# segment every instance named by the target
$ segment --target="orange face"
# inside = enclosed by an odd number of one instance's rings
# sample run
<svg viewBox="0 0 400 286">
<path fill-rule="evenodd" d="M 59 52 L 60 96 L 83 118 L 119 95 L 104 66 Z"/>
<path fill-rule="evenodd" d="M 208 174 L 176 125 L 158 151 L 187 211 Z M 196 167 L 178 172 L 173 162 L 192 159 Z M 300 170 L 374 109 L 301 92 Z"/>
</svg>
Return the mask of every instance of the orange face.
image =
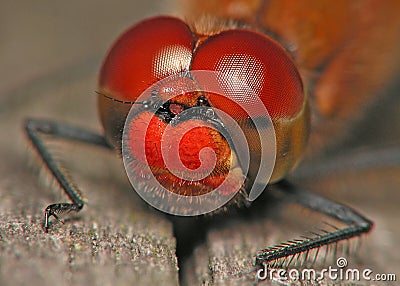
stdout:
<svg viewBox="0 0 400 286">
<path fill-rule="evenodd" d="M 100 76 L 99 111 L 107 139 L 117 150 L 121 150 L 121 137 L 128 112 L 134 102 L 137 108 L 132 119 L 127 123 L 129 151 L 134 163 L 129 166 L 138 172 L 147 163 L 159 183 L 173 193 L 191 196 L 207 193 L 222 183 L 233 169 L 233 175 L 222 192 L 233 193 L 244 187 L 240 182 L 243 176 L 247 177 L 247 184 L 254 182 L 260 163 L 261 141 L 266 139 L 259 136 L 254 127 L 254 120 L 263 115 L 254 111 L 252 119 L 245 107 L 259 102 L 269 112 L 276 135 L 276 160 L 271 180 L 276 181 L 288 173 L 298 161 L 306 145 L 309 120 L 307 98 L 300 75 L 289 53 L 275 40 L 259 32 L 237 25 L 216 25 L 219 29 L 191 27 L 179 19 L 171 17 L 156 17 L 143 21 L 132 27 L 119 38 L 111 49 L 103 64 Z M 217 109 L 223 111 L 233 118 L 244 132 L 250 151 L 250 171 L 244 175 L 238 154 L 229 144 L 230 139 L 225 136 L 226 123 L 213 112 Z M 221 88 L 231 92 L 231 98 L 207 90 L 207 84 L 198 80 L 190 72 L 203 70 L 220 73 L 241 82 L 251 90 L 251 94 L 243 92 L 235 87 L 227 86 L 225 81 L 220 82 Z M 166 146 L 178 146 L 178 157 L 184 166 L 200 175 L 212 167 L 210 174 L 199 180 L 190 180 L 179 178 L 166 165 L 164 160 L 177 155 L 163 150 L 162 143 Z M 203 114 L 195 114 L 184 119 L 179 116 L 186 111 L 190 112 L 196 107 L 206 108 L 210 112 Z M 186 73 L 167 83 L 157 84 L 160 80 L 182 72 Z M 215 158 L 205 152 L 200 153 L 207 149 L 215 154 Z M 144 140 L 140 142 L 134 138 L 139 134 Z M 142 97 L 150 86 L 149 96 Z"/>
<path fill-rule="evenodd" d="M 129 153 L 134 159 L 130 161 L 129 167 L 135 172 L 140 172 L 147 164 L 151 169 L 152 173 L 164 188 L 180 195 L 200 195 L 205 194 L 219 187 L 226 178 L 232 164 L 232 154 L 228 142 L 208 121 L 206 117 L 191 116 L 188 120 L 179 120 L 178 116 L 185 110 L 198 106 L 199 98 L 204 101 L 204 95 L 198 92 L 185 93 L 185 92 L 167 101 L 159 110 L 144 108 L 138 108 L 137 114 L 129 121 L 129 125 L 125 127 L 128 131 L 128 138 L 127 142 Z M 161 99 L 174 89 L 188 87 L 193 84 L 193 80 L 186 78 L 179 78 L 167 84 L 162 85 L 160 89 L 157 89 L 158 99 Z M 180 162 L 194 174 L 187 174 L 190 180 L 175 175 L 171 170 L 181 174 Z M 241 187 L 239 181 L 232 181 L 227 191 L 236 190 Z M 200 158 L 199 154 L 205 148 L 209 148 L 216 158 L 211 154 L 205 154 Z M 178 146 L 178 155 L 170 151 L 173 146 Z M 208 176 L 208 170 L 212 170 Z M 180 157 L 179 161 L 174 159 Z M 171 162 L 168 166 L 166 162 Z"/>
</svg>

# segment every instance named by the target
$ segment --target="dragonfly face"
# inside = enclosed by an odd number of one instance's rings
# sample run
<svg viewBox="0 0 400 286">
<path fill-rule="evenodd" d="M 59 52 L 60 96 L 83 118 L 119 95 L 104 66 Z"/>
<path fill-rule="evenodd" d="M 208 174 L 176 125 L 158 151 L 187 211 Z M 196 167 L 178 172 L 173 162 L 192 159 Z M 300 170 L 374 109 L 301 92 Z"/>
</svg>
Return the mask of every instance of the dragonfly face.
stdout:
<svg viewBox="0 0 400 286">
<path fill-rule="evenodd" d="M 149 164 L 153 174 L 162 185 L 170 191 L 178 194 L 197 195 L 212 191 L 228 176 L 229 170 L 233 168 L 234 175 L 223 193 L 234 193 L 245 187 L 239 182 L 243 176 L 247 178 L 247 184 L 254 184 L 259 169 L 262 149 L 261 140 L 269 140 L 260 137 L 254 121 L 261 120 L 263 116 L 270 116 L 276 136 L 276 162 L 273 168 L 271 182 L 275 182 L 284 176 L 296 165 L 304 150 L 308 136 L 309 126 L 308 104 L 302 81 L 290 54 L 277 42 L 264 34 L 242 27 L 232 25 L 205 30 L 193 29 L 179 19 L 170 17 L 156 17 L 141 22 L 131 28 L 121 36 L 113 46 L 105 60 L 100 75 L 99 109 L 106 136 L 110 142 L 117 150 L 121 150 L 122 130 L 126 120 L 128 108 L 136 103 L 143 105 L 126 127 L 129 133 L 135 135 L 143 133 L 144 143 L 129 134 L 129 155 L 136 162 L 130 165 L 138 171 L 143 170 L 143 164 Z M 194 115 L 184 120 L 176 120 L 182 111 L 195 107 L 207 107 L 211 110 L 221 110 L 234 119 L 244 132 L 250 151 L 250 165 L 248 173 L 244 173 L 238 155 L 228 144 L 229 138 L 223 137 L 224 130 L 215 130 L 210 122 L 220 120 L 217 116 L 209 118 L 205 115 Z M 206 157 L 200 162 L 199 155 L 203 148 L 210 148 L 216 155 L 215 166 L 210 175 L 199 181 L 186 180 L 172 174 L 164 162 L 168 158 L 163 158 L 162 141 L 169 147 L 179 145 L 179 156 L 185 166 L 198 172 L 203 172 L 199 168 L 209 169 L 212 160 Z M 220 72 L 228 79 L 216 78 L 218 88 L 228 96 L 206 91 L 210 81 L 201 80 L 192 73 L 198 71 Z M 251 93 L 229 84 L 230 77 L 250 88 Z M 167 83 L 157 84 L 161 79 L 186 71 L 182 76 Z M 191 130 L 181 141 L 177 141 L 181 133 L 202 122 L 203 126 Z M 156 84 L 140 102 L 135 102 L 142 93 L 154 83 Z M 167 139 L 163 138 L 167 126 L 174 126 L 170 129 Z M 222 119 L 219 128 L 226 129 L 227 123 Z M 145 156 L 139 155 L 139 149 L 145 147 Z M 258 105 L 266 108 L 268 114 L 264 115 Z M 143 117 L 150 117 L 146 125 Z M 187 93 L 187 89 L 200 91 Z M 249 108 L 254 110 L 249 113 Z"/>
</svg>

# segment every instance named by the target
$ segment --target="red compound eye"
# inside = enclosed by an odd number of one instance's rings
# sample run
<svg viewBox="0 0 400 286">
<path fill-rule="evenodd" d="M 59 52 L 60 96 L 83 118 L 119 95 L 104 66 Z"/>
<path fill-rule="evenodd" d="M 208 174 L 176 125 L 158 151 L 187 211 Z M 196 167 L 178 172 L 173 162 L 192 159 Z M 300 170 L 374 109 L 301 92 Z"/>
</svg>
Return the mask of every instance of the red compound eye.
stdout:
<svg viewBox="0 0 400 286">
<path fill-rule="evenodd" d="M 272 118 L 281 117 L 294 117 L 301 111 L 304 103 L 304 97 L 302 81 L 292 60 L 286 51 L 277 43 L 268 37 L 259 33 L 247 30 L 228 30 L 209 38 L 199 46 L 194 55 L 190 70 L 209 70 L 218 71 L 238 79 L 248 85 L 255 94 L 260 97 Z M 247 116 L 243 109 L 235 103 L 224 97 L 212 93 L 209 98 L 212 105 L 236 117 L 243 118 Z M 241 95 L 240 90 L 234 96 L 237 101 L 245 103 L 254 101 L 248 94 L 242 93 Z"/>
<path fill-rule="evenodd" d="M 128 101 L 135 101 L 140 94 L 153 83 L 169 75 L 183 71 L 188 69 L 191 60 L 193 47 L 195 41 L 190 30 L 186 24 L 177 18 L 169 17 L 156 17 L 141 22 L 131 28 L 122 35 L 114 44 L 104 62 L 101 71 L 99 84 L 102 92 L 111 97 L 119 100 Z"/>
</svg>

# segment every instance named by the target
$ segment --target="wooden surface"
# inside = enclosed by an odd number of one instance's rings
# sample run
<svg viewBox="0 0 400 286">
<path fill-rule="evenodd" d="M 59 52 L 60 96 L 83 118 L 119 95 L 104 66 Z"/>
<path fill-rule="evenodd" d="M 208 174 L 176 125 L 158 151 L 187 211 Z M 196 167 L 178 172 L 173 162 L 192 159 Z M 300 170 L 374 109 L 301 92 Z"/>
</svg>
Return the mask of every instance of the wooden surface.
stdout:
<svg viewBox="0 0 400 286">
<path fill-rule="evenodd" d="M 22 119 L 28 116 L 61 120 L 98 130 L 95 93 L 97 72 L 103 55 L 118 33 L 137 20 L 162 10 L 157 3 L 130 3 L 112 4 L 107 1 L 72 1 L 56 5 L 51 1 L 43 1 L 39 4 L 27 0 L 17 4 L 1 3 L 0 56 L 1 68 L 0 95 L 0 229 L 0 285 L 178 285 L 179 274 L 184 285 L 253 285 L 255 272 L 247 273 L 252 268 L 256 251 L 265 247 L 300 235 L 311 226 L 322 226 L 327 219 L 302 209 L 265 196 L 248 211 L 216 217 L 209 221 L 181 219 L 174 218 L 180 258 L 184 261 L 179 272 L 176 254 L 176 241 L 172 223 L 164 215 L 149 208 L 131 189 L 120 161 L 109 152 L 72 143 L 54 142 L 53 147 L 69 168 L 83 190 L 88 203 L 82 212 L 68 220 L 65 225 L 55 224 L 47 235 L 42 231 L 43 210 L 48 204 L 66 200 L 59 190 L 48 187 L 48 177 L 29 148 L 22 131 Z M 350 266 L 372 269 L 376 273 L 397 273 L 399 279 L 400 260 L 399 241 L 400 167 L 375 168 L 371 171 L 354 172 L 349 168 L 327 175 L 312 176 L 320 170 L 316 164 L 307 161 L 304 168 L 312 173 L 294 173 L 294 180 L 320 193 L 352 206 L 373 220 L 375 224 L 373 232 L 364 238 L 359 251 L 348 256 Z M 349 141 L 352 145 L 369 142 L 378 146 L 400 140 L 398 86 L 386 92 L 393 96 L 371 113 L 372 119 L 358 131 L 357 140 Z M 322 266 L 335 265 L 332 260 Z"/>
</svg>

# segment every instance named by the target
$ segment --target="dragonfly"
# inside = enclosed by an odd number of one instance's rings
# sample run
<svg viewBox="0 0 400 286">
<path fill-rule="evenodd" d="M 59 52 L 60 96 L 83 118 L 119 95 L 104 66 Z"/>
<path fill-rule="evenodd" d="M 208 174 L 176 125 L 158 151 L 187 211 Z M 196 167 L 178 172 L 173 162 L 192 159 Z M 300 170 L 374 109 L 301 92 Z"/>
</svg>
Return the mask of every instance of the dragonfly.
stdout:
<svg viewBox="0 0 400 286">
<path fill-rule="evenodd" d="M 259 39 L 275 44 L 277 53 L 284 54 L 289 70 L 295 67 L 299 76 L 290 79 L 292 85 L 295 80 L 300 91 L 301 107 L 293 107 L 301 118 L 295 137 L 277 133 L 277 160 L 274 170 L 285 169 L 272 174 L 272 182 L 266 187 L 272 192 L 280 192 L 293 201 L 345 223 L 347 227 L 300 240 L 294 240 L 257 252 L 256 264 L 270 263 L 283 258 L 360 235 L 370 231 L 373 222 L 356 211 L 342 204 L 334 202 L 294 184 L 285 178 L 296 166 L 302 156 L 310 157 L 321 156 L 331 150 L 349 135 L 351 128 L 367 108 L 377 102 L 382 85 L 387 84 L 398 69 L 398 27 L 396 14 L 397 2 L 389 2 L 383 5 L 375 1 L 352 2 L 342 1 L 313 3 L 313 9 L 305 2 L 289 3 L 285 1 L 222 1 L 210 1 L 206 2 L 192 1 L 181 6 L 186 6 L 183 14 L 190 15 L 188 23 L 176 18 L 167 17 L 145 20 L 133 27 L 133 33 L 138 31 L 139 26 L 148 23 L 156 27 L 168 27 L 169 20 L 175 25 L 173 30 L 178 29 L 185 30 L 194 56 L 180 51 L 177 66 L 170 66 L 164 74 L 168 75 L 178 71 L 185 71 L 185 61 L 189 61 L 189 68 L 198 65 L 200 69 L 205 69 L 202 61 L 207 62 L 207 56 L 198 56 L 209 40 L 229 31 L 245 31 Z M 180 113 L 193 107 L 214 108 L 219 101 L 206 94 L 193 94 L 159 104 L 158 95 L 148 97 L 146 102 L 135 101 L 139 97 L 130 93 L 131 88 L 142 91 L 152 84 L 153 78 L 143 84 L 143 79 L 148 80 L 145 70 L 143 78 L 132 74 L 122 74 L 117 68 L 125 57 L 124 48 L 141 48 L 141 54 L 130 63 L 137 69 L 146 63 L 140 57 L 148 46 L 136 43 L 144 39 L 151 45 L 154 38 L 146 38 L 148 33 L 142 33 L 140 38 L 132 37 L 132 45 L 119 38 L 105 59 L 100 76 L 98 91 L 99 108 L 104 134 L 93 133 L 78 127 L 48 120 L 28 119 L 25 123 L 25 131 L 37 152 L 71 201 L 70 203 L 57 203 L 48 206 L 45 211 L 44 229 L 49 230 L 51 217 L 61 220 L 60 213 L 81 210 L 84 205 L 80 190 L 63 170 L 46 145 L 43 135 L 75 140 L 122 152 L 122 132 L 129 112 L 133 106 L 140 106 L 141 113 L 151 112 L 167 126 Z M 204 117 L 196 115 L 195 119 L 205 121 L 207 131 L 210 126 L 216 127 L 221 134 L 224 126 L 216 116 Z M 283 151 L 287 143 L 293 143 L 289 151 L 293 161 L 286 158 L 287 153 Z M 164 186 L 172 186 L 176 181 L 172 179 L 164 181 Z M 240 200 L 246 200 L 247 190 L 242 190 Z M 249 200 L 242 202 L 236 204 L 246 207 L 250 205 Z M 144 32 L 157 31 L 146 25 Z M 274 107 L 263 101 L 271 113 Z M 273 117 L 272 121 L 277 131 L 277 119 Z M 209 185 L 202 181 L 200 191 Z M 194 192 L 183 194 L 189 196 L 198 195 Z M 294 102 L 282 101 L 283 106 Z M 134 127 L 141 123 L 135 119 Z M 224 164 L 222 154 L 218 159 Z M 151 75 L 159 81 L 160 76 Z M 218 107 L 223 107 L 227 102 L 223 102 Z M 138 133 L 142 130 L 132 128 Z M 153 137 L 149 142 L 157 141 Z M 220 135 L 212 133 L 212 137 Z M 255 182 L 253 177 L 250 184 Z"/>
</svg>

